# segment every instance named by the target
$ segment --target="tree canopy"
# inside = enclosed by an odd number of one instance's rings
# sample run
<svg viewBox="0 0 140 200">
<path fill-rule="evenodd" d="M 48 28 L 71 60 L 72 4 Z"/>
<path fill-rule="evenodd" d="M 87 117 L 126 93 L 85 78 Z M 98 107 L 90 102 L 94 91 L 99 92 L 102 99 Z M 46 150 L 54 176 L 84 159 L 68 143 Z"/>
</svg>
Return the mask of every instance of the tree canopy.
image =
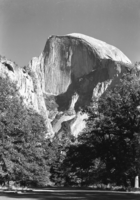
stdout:
<svg viewBox="0 0 140 200">
<path fill-rule="evenodd" d="M 112 89 L 105 94 L 98 102 L 98 106 L 96 108 L 90 107 L 88 109 L 89 117 L 88 124 L 88 128 L 86 133 L 82 134 L 79 141 L 90 146 L 92 146 L 96 153 L 96 158 L 100 159 L 105 165 L 105 169 L 103 177 L 104 181 L 113 182 L 126 185 L 128 180 L 134 180 L 134 176 L 139 175 L 140 163 L 140 158 L 139 160 L 140 152 L 140 109 L 139 111 L 140 103 L 140 82 L 139 78 L 134 74 L 127 74 L 122 78 L 121 83 L 117 85 Z"/>
<path fill-rule="evenodd" d="M 109 90 L 96 102 L 93 100 L 90 106 L 82 112 L 88 112 L 89 117 L 87 121 L 87 128 L 79 136 L 76 141 L 71 141 L 70 137 L 61 137 L 62 141 L 58 141 L 58 138 L 54 138 L 52 142 L 45 138 L 46 128 L 43 117 L 32 109 L 26 107 L 21 96 L 19 94 L 16 85 L 7 78 L 0 78 L 0 182 L 7 185 L 11 181 L 20 185 L 45 186 L 50 183 L 50 179 L 58 185 L 87 185 L 100 183 L 122 185 L 127 186 L 129 183 L 134 184 L 134 177 L 140 174 L 140 80 L 136 73 L 124 75 L 121 80 L 120 83 Z"/>
<path fill-rule="evenodd" d="M 69 146 L 65 151 L 65 157 L 59 168 L 63 169 L 63 177 L 65 173 L 65 180 L 69 181 L 69 184 L 73 184 L 88 185 L 92 184 L 103 183 L 107 184 L 110 183 L 114 184 L 127 186 L 130 184 L 134 185 L 134 177 L 140 174 L 140 105 L 140 80 L 138 76 L 134 73 L 130 74 L 123 76 L 119 84 L 114 87 L 106 92 L 106 94 L 101 97 L 98 102 L 92 101 L 90 106 L 83 112 L 88 112 L 89 118 L 87 121 L 87 127 L 79 137 L 77 142 L 74 144 Z"/>
<path fill-rule="evenodd" d="M 0 179 L 1 183 L 8 184 L 11 180 L 21 185 L 47 185 L 49 182 L 49 172 L 48 145 L 47 147 L 48 142 L 45 138 L 46 128 L 45 123 L 43 117 L 36 112 L 32 109 L 26 107 L 21 96 L 19 95 L 18 90 L 15 84 L 10 81 L 8 77 L 6 78 L 0 78 Z"/>
</svg>

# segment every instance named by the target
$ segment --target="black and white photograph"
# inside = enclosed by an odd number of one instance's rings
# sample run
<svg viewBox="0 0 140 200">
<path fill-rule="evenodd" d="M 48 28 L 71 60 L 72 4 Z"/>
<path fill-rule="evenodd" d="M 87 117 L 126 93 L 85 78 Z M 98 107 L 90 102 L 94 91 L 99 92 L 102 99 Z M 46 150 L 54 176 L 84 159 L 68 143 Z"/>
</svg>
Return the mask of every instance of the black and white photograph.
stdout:
<svg viewBox="0 0 140 200">
<path fill-rule="evenodd" d="M 140 200 L 140 0 L 0 0 L 0 200 L 91 200 Z"/>
</svg>

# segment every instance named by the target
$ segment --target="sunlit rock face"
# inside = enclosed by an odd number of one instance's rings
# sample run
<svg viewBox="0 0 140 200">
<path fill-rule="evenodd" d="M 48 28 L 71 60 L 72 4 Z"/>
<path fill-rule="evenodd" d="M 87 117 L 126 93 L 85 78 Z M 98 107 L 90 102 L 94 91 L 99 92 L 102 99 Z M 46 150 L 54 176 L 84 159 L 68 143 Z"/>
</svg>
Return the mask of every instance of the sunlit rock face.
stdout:
<svg viewBox="0 0 140 200">
<path fill-rule="evenodd" d="M 79 110 L 90 104 L 92 98 L 98 100 L 103 95 L 104 95 L 108 88 L 112 87 L 119 82 L 121 75 L 131 69 L 131 61 L 118 49 L 102 41 L 80 34 L 70 34 L 63 36 L 52 36 L 48 38 L 44 49 L 39 58 L 33 58 L 26 68 L 19 68 L 10 62 L 11 69 L 1 62 L 0 67 L 0 73 L 3 74 L 3 70 L 6 70 L 11 78 L 16 80 L 19 87 L 21 95 L 25 97 L 27 104 L 32 104 L 35 109 L 46 117 L 46 122 L 48 127 L 48 131 L 51 136 L 55 134 L 61 135 L 63 128 L 66 124 L 71 133 L 76 136 L 82 131 L 85 126 L 85 122 L 84 119 L 88 117 Z"/>
</svg>

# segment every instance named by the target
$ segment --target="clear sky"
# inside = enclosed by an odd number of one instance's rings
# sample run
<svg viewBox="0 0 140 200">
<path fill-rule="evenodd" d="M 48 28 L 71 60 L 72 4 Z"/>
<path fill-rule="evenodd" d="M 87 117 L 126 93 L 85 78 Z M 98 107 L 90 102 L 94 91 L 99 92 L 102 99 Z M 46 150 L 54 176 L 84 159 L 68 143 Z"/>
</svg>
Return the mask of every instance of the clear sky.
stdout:
<svg viewBox="0 0 140 200">
<path fill-rule="evenodd" d="M 63 35 L 75 32 L 85 34 L 104 41 L 117 47 L 127 55 L 131 62 L 140 61 L 140 0 L 0 0 L 0 54 L 14 61 L 20 66 L 27 65 L 33 56 L 39 56 L 43 50 L 47 39 L 50 35 Z"/>
</svg>

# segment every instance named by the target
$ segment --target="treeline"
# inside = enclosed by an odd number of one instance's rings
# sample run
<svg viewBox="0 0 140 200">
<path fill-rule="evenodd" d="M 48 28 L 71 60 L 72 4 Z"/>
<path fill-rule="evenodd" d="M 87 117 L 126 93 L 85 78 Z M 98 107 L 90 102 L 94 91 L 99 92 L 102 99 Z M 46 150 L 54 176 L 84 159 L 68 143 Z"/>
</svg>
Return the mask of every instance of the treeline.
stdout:
<svg viewBox="0 0 140 200">
<path fill-rule="evenodd" d="M 19 95 L 17 87 L 7 78 L 0 78 L 0 185 L 8 185 L 12 184 L 22 186 L 43 187 L 54 184 L 58 186 L 87 186 L 97 184 L 110 184 L 128 186 L 133 186 L 135 176 L 140 176 L 140 80 L 136 73 L 132 73 L 123 76 L 119 85 L 108 91 L 97 102 L 93 99 L 90 106 L 84 110 L 89 116 L 87 123 L 87 128 L 75 139 L 67 134 L 59 140 L 55 137 L 52 141 L 44 137 L 47 131 L 43 117 L 31 109 L 25 107 L 22 97 Z M 64 132 L 67 132 L 66 127 Z"/>
</svg>

